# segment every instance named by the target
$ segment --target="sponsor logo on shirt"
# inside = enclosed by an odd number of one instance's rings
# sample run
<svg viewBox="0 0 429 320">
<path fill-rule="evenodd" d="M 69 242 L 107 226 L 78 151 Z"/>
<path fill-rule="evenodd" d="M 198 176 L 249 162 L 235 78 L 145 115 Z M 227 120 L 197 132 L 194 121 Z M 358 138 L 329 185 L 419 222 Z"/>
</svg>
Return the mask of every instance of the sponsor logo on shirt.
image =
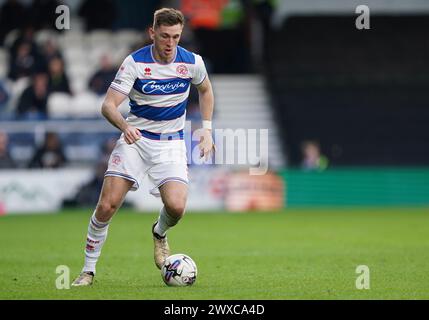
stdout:
<svg viewBox="0 0 429 320">
<path fill-rule="evenodd" d="M 183 93 L 188 88 L 189 84 L 189 82 L 184 80 L 179 79 L 175 79 L 168 82 L 163 81 L 161 82 L 153 80 L 150 81 L 142 85 L 142 92 L 145 94 L 168 94 Z"/>
</svg>

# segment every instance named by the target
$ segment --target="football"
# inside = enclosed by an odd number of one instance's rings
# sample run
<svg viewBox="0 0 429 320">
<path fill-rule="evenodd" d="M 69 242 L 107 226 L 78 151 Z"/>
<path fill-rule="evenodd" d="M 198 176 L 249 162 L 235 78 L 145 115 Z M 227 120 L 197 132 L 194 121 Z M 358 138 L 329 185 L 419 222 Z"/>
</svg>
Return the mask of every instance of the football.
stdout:
<svg viewBox="0 0 429 320">
<path fill-rule="evenodd" d="M 196 280 L 197 274 L 197 267 L 195 263 L 192 258 L 185 254 L 175 254 L 168 257 L 165 261 L 161 269 L 161 274 L 162 278 L 166 285 L 171 286 L 190 286 L 194 284 Z"/>
</svg>

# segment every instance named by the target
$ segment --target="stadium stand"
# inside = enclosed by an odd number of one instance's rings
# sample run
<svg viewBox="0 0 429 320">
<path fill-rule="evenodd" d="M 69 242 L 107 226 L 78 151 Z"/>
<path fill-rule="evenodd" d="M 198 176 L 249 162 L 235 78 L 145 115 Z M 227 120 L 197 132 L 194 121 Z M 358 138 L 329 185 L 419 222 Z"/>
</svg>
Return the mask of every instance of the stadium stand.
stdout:
<svg viewBox="0 0 429 320">
<path fill-rule="evenodd" d="M 94 30 L 88 33 L 77 27 L 67 32 L 59 33 L 52 30 L 40 30 L 34 33 L 34 41 L 41 49 L 48 41 L 58 48 L 63 59 L 73 95 L 58 92 L 50 93 L 47 103 L 49 120 L 23 126 L 13 121 L 4 121 L 2 126 L 8 130 L 11 136 L 11 152 L 21 167 L 25 166 L 36 146 L 40 144 L 43 133 L 54 127 L 60 135 L 65 147 L 65 152 L 71 165 L 79 165 L 96 161 L 99 147 L 106 139 L 119 134 L 116 129 L 108 125 L 100 113 L 100 108 L 105 95 L 99 96 L 89 90 L 88 83 L 91 76 L 98 68 L 102 56 L 112 52 L 111 58 L 116 68 L 133 48 L 144 40 L 144 34 L 135 30 L 125 29 L 116 31 Z M 216 128 L 245 129 L 257 129 L 270 128 L 269 136 L 270 165 L 281 168 L 285 162 L 276 134 L 276 129 L 270 114 L 269 102 L 261 77 L 250 75 L 215 75 L 212 79 L 217 101 L 216 105 L 215 120 Z M 11 120 L 16 107 L 17 99 L 29 83 L 29 78 L 23 78 L 16 81 L 8 81 L 12 98 L 8 105 L 8 115 L 2 115 L 3 120 Z M 7 63 L 10 48 L 19 36 L 18 32 L 14 30 L 6 36 L 5 46 L 0 50 L 0 60 Z M 124 116 L 128 111 L 128 101 L 124 101 L 119 109 Z M 0 71 L 4 78 L 7 73 L 7 69 L 3 67 Z M 96 128 L 102 128 L 100 135 Z M 79 135 L 85 138 L 75 138 Z"/>
<path fill-rule="evenodd" d="M 429 26 L 429 18 L 425 15 L 418 16 L 373 16 L 370 23 L 378 26 L 369 32 L 361 32 L 349 27 L 352 18 L 347 16 L 300 16 L 288 18 L 282 28 L 273 34 L 273 39 L 280 38 L 284 41 L 273 41 L 269 51 L 269 65 L 266 73 L 271 82 L 270 89 L 276 111 L 277 124 L 282 128 L 282 142 L 289 156 L 291 164 L 298 165 L 300 160 L 300 145 L 302 141 L 316 138 L 333 165 L 421 165 L 429 163 L 429 149 L 425 147 L 429 141 L 427 97 L 429 66 L 427 62 L 429 47 L 422 41 Z"/>
<path fill-rule="evenodd" d="M 264 85 L 264 80 L 262 76 L 256 75 L 216 75 L 212 77 L 214 91 L 216 102 L 216 109 L 215 118 L 216 128 L 229 128 L 233 130 L 242 129 L 262 129 L 269 128 L 268 137 L 269 164 L 271 168 L 280 168 L 285 165 L 285 161 L 281 147 L 281 143 L 278 139 L 276 124 L 272 116 L 270 105 L 269 97 Z M 245 153 L 245 147 L 240 150 Z M 242 157 L 247 157 L 243 153 Z M 257 149 L 260 144 L 257 143 Z M 226 153 L 231 150 L 225 150 Z M 237 158 L 240 155 L 236 154 Z"/>
</svg>

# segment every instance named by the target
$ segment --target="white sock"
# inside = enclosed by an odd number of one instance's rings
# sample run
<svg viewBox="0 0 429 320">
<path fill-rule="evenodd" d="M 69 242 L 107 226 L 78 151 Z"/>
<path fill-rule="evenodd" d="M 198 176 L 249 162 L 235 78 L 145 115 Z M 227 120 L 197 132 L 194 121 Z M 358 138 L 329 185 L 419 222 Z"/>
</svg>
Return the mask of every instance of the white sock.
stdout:
<svg viewBox="0 0 429 320">
<path fill-rule="evenodd" d="M 179 222 L 180 218 L 175 218 L 169 215 L 165 208 L 165 206 L 163 206 L 160 211 L 159 218 L 158 216 L 158 221 L 154 229 L 155 233 L 163 237 L 166 235 L 167 230 L 174 226 Z"/>
<path fill-rule="evenodd" d="M 96 269 L 96 264 L 101 253 L 102 247 L 107 237 L 109 224 L 110 221 L 106 222 L 101 222 L 96 219 L 94 212 L 90 219 L 87 236 L 85 251 L 85 262 L 83 267 L 82 272 L 93 272 L 95 275 Z"/>
</svg>

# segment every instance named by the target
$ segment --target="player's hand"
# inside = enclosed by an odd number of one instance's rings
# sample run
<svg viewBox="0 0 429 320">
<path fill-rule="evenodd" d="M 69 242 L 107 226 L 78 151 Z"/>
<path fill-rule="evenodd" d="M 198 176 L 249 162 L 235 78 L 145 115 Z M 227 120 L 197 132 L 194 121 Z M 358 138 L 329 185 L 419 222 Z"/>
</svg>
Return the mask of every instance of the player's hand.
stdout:
<svg viewBox="0 0 429 320">
<path fill-rule="evenodd" d="M 136 128 L 130 125 L 128 125 L 125 129 L 124 131 L 123 129 L 124 138 L 127 144 L 132 144 L 139 140 L 141 137 L 141 132 Z"/>
<path fill-rule="evenodd" d="M 212 153 L 216 151 L 216 149 L 215 145 L 213 141 L 212 134 L 211 130 L 203 128 L 202 130 L 202 134 L 200 138 L 199 148 L 200 150 L 200 158 L 204 157 L 206 162 L 208 160 Z"/>
</svg>

